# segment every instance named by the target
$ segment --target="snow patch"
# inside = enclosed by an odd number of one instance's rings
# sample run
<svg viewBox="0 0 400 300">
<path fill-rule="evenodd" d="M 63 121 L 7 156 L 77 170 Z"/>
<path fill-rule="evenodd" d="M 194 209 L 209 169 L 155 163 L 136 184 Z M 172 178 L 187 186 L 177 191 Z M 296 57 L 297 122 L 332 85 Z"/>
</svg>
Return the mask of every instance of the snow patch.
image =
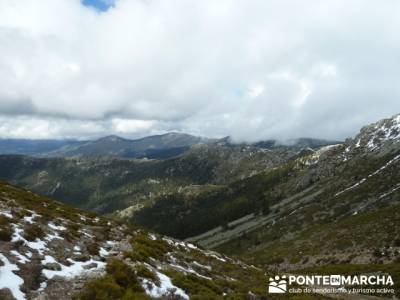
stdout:
<svg viewBox="0 0 400 300">
<path fill-rule="evenodd" d="M 335 197 L 340 195 L 350 190 L 351 190 L 364 183 L 367 179 L 372 177 L 375 176 L 380 173 L 384 170 L 389 166 L 395 162 L 399 159 L 400 159 L 400 155 L 397 155 L 383 166 L 374 172 L 370 174 L 365 178 L 361 179 L 360 181 L 345 189 L 339 192 L 334 195 Z"/>
<path fill-rule="evenodd" d="M 65 231 L 67 228 L 63 226 L 60 225 L 60 226 L 55 225 L 54 223 L 50 222 L 49 224 L 48 222 L 48 227 L 54 230 L 59 231 Z"/>
<path fill-rule="evenodd" d="M 66 278 L 72 278 L 86 272 L 91 272 L 94 270 L 100 270 L 104 268 L 106 264 L 105 262 L 98 261 L 91 259 L 89 261 L 83 262 L 75 261 L 69 258 L 66 260 L 72 264 L 69 266 L 67 266 L 60 264 L 62 270 L 58 271 L 44 269 L 42 272 L 48 279 L 52 279 L 54 276 L 58 276 Z M 86 270 L 84 267 L 89 265 L 93 263 L 97 263 L 97 267 L 89 270 Z M 51 262 L 57 262 L 55 259 L 50 256 L 47 259 Z"/>
<path fill-rule="evenodd" d="M 43 255 L 43 251 L 46 250 L 47 250 L 47 244 L 46 242 L 39 239 L 34 240 L 36 241 L 31 242 L 26 240 L 21 234 L 22 232 L 23 234 L 23 229 L 19 228 L 17 225 L 13 224 L 14 229 L 14 233 L 13 233 L 11 242 L 23 241 L 28 247 L 32 249 L 37 250 L 40 255 Z"/>
<path fill-rule="evenodd" d="M 18 266 L 10 263 L 10 262 L 4 255 L 0 253 L 0 260 L 5 264 L 0 267 L 0 289 L 6 288 L 10 290 L 15 299 L 20 300 L 25 300 L 26 298 L 24 293 L 20 290 L 20 286 L 24 284 L 24 280 L 13 272 L 19 270 Z"/>
<path fill-rule="evenodd" d="M 13 218 L 12 214 L 10 212 L 4 211 L 0 211 L 0 215 L 3 215 L 9 218 Z"/>
<path fill-rule="evenodd" d="M 29 211 L 31 214 L 31 216 L 26 216 L 24 217 L 24 221 L 30 224 L 33 224 L 34 223 L 33 219 L 37 217 L 40 217 L 40 215 L 35 213 L 36 212 L 30 211 Z"/>
<path fill-rule="evenodd" d="M 105 250 L 102 246 L 99 251 L 99 255 L 102 257 L 105 257 L 109 255 L 109 251 Z"/>
<path fill-rule="evenodd" d="M 172 294 L 182 297 L 184 299 L 189 299 L 189 296 L 181 289 L 180 288 L 173 285 L 170 278 L 164 274 L 160 273 L 161 272 L 156 271 L 156 274 L 160 281 L 160 286 L 155 285 L 152 281 L 145 279 L 143 279 L 142 286 L 145 290 L 148 295 L 155 298 L 160 298 L 167 295 Z"/>
<path fill-rule="evenodd" d="M 13 250 L 9 252 L 18 258 L 18 262 L 22 264 L 25 264 L 26 262 L 30 262 L 30 259 L 27 257 L 21 254 L 15 250 Z"/>
</svg>

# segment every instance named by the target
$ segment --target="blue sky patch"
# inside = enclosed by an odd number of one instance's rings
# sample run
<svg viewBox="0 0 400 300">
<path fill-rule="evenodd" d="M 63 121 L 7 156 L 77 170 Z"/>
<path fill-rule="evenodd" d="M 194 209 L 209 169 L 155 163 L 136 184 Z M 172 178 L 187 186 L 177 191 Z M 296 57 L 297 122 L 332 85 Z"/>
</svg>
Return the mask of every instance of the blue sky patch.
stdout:
<svg viewBox="0 0 400 300">
<path fill-rule="evenodd" d="M 113 6 L 114 1 L 110 0 L 82 0 L 82 4 L 86 6 L 93 7 L 101 11 L 106 11 L 112 6 Z"/>
</svg>

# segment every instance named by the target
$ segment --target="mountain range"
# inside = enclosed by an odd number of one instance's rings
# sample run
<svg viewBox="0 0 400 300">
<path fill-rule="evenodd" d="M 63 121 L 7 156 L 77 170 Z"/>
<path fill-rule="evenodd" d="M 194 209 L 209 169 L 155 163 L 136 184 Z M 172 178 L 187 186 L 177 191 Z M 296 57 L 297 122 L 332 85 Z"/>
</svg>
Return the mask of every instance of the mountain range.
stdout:
<svg viewBox="0 0 400 300">
<path fill-rule="evenodd" d="M 193 275 L 192 269 L 197 272 L 196 278 L 228 276 L 225 271 L 232 267 L 212 266 L 212 270 L 222 270 L 214 276 L 201 273 L 188 261 L 193 260 L 194 247 L 205 253 L 224 253 L 219 258 L 236 261 L 239 267 L 235 272 L 241 276 L 241 266 L 252 265 L 261 272 L 248 282 L 251 286 L 221 291 L 210 287 L 211 292 L 196 284 L 193 292 L 192 282 L 180 276 L 178 281 L 167 271 L 155 277 L 137 277 L 141 295 L 152 295 L 142 287 L 144 280 L 151 280 L 157 287 L 158 279 L 168 277 L 177 290 L 195 299 L 218 299 L 225 293 L 236 299 L 247 299 L 250 292 L 256 300 L 269 296 L 262 287 L 260 274 L 275 272 L 333 274 L 361 274 L 376 272 L 393 275 L 396 297 L 400 296 L 400 114 L 363 127 L 357 135 L 342 142 L 302 138 L 283 143 L 273 140 L 250 143 L 235 143 L 229 137 L 221 139 L 208 139 L 175 133 L 136 140 L 128 140 L 112 136 L 93 141 L 79 142 L 27 156 L 17 152 L 0 155 L 0 178 L 14 185 L 3 183 L 3 215 L 15 220 L 13 208 L 25 205 L 36 214 L 47 214 L 29 207 L 31 198 L 48 199 L 15 187 L 15 185 L 90 212 L 80 210 L 90 221 L 86 230 L 93 230 L 93 220 L 102 220 L 117 230 L 112 236 L 123 236 L 134 231 L 141 237 L 148 236 L 140 242 L 148 247 L 139 261 L 148 263 L 147 258 L 158 245 L 148 246 L 151 241 L 168 240 L 172 241 L 185 240 L 187 259 L 178 269 Z M 10 224 L 10 220 L 4 221 L 11 231 L 30 225 L 23 215 L 21 223 Z M 150 271 L 162 266 L 169 268 L 174 262 L 163 257 Z M 59 215 L 46 217 L 57 226 L 67 227 Z M 127 293 L 126 289 L 106 268 L 106 277 Z M 100 239 L 99 247 L 109 251 L 106 239 Z M 77 211 L 64 204 L 56 203 L 64 211 Z M 82 283 L 73 291 L 83 296 Z M 155 148 L 158 152 L 157 157 L 149 155 Z M 39 226 L 46 232 L 48 226 L 44 223 Z M 230 287 L 227 281 L 216 286 Z M 92 212 L 103 214 L 106 218 L 98 216 Z M 99 264 L 98 257 L 90 258 Z M 18 191 L 16 196 L 9 191 Z M 9 250 L 16 246 L 10 243 Z M 76 237 L 74 244 L 81 239 Z M 180 253 L 172 256 L 182 257 Z M 16 206 L 9 203 L 19 202 Z"/>
</svg>

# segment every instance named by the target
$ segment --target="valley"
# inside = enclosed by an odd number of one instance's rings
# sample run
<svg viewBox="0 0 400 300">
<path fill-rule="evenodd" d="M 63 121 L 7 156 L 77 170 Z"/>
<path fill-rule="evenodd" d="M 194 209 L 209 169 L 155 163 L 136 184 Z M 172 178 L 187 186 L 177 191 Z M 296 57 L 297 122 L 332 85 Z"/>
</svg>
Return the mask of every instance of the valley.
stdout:
<svg viewBox="0 0 400 300">
<path fill-rule="evenodd" d="M 363 127 L 357 135 L 341 143 L 302 138 L 287 146 L 272 141 L 250 144 L 236 144 L 228 140 L 194 139 L 180 143 L 181 151 L 161 158 L 118 156 L 118 148 L 125 149 L 127 141 L 114 137 L 100 140 L 100 148 L 104 149 L 104 142 L 112 143 L 105 148 L 114 150 L 103 155 L 84 152 L 69 156 L 0 154 L 0 178 L 14 185 L 2 183 L 0 214 L 5 227 L 2 231 L 3 240 L 1 248 L 6 255 L 2 262 L 21 271 L 16 273 L 24 282 L 22 290 L 32 300 L 42 293 L 63 299 L 57 292 L 60 286 L 72 290 L 65 298 L 95 299 L 97 294 L 115 293 L 131 299 L 151 297 L 166 297 L 165 292 L 173 290 L 175 299 L 220 299 L 254 299 L 267 297 L 268 275 L 285 272 L 300 274 L 306 272 L 363 274 L 374 268 L 393 276 L 397 297 L 400 281 L 400 115 Z M 25 265 L 41 274 L 37 282 L 30 282 L 24 272 Z M 133 282 L 119 281 L 114 268 L 135 278 Z M 80 258 L 75 249 L 85 249 L 85 258 Z M 24 233 L 31 230 L 40 235 L 29 238 Z M 96 141 L 80 149 L 95 149 Z M 176 148 L 172 142 L 165 148 L 169 151 Z M 60 254 L 60 248 L 66 249 L 67 257 Z M 96 236 L 95 245 L 90 241 L 89 236 Z M 61 275 L 55 281 L 50 274 Z M 51 197 L 63 203 L 55 202 L 45 197 Z M 140 153 L 148 153 L 144 145 Z M 253 279 L 241 282 L 245 276 Z M 324 296 L 310 295 L 312 299 Z M 106 284 L 112 290 L 104 290 Z"/>
</svg>

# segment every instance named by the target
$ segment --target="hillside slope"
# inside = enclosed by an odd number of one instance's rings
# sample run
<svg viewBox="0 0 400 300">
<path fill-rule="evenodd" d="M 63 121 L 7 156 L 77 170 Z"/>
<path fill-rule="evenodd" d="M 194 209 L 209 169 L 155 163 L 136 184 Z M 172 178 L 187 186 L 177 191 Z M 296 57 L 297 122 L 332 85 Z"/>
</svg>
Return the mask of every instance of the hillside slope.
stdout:
<svg viewBox="0 0 400 300">
<path fill-rule="evenodd" d="M 233 183 L 223 189 L 188 197 L 169 196 L 136 213 L 135 218 L 148 227 L 173 236 L 184 238 L 208 248 L 214 248 L 249 259 L 253 263 L 269 265 L 274 264 L 279 268 L 298 268 L 325 262 L 333 258 L 335 262 L 374 263 L 378 261 L 392 263 L 398 260 L 399 223 L 397 214 L 400 202 L 400 116 L 395 116 L 364 127 L 354 139 L 349 139 L 343 144 L 325 147 L 308 155 L 297 158 L 266 172 Z M 386 253 L 386 247 L 391 247 L 390 254 L 379 258 L 374 253 Z M 373 239 L 368 239 L 368 232 L 374 232 Z M 200 220 L 194 224 L 189 223 L 192 219 Z"/>
<path fill-rule="evenodd" d="M 290 148 L 262 149 L 246 145 L 230 145 L 214 143 L 194 146 L 189 150 L 180 156 L 166 160 L 122 159 L 107 157 L 51 158 L 41 158 L 13 155 L 0 155 L 0 178 L 20 186 L 57 199 L 78 207 L 97 211 L 103 213 L 108 213 L 127 208 L 139 208 L 144 204 L 165 195 L 176 193 L 196 193 L 209 190 L 272 168 L 283 163 L 296 156 L 298 152 Z"/>
<path fill-rule="evenodd" d="M 224 294 L 227 299 L 244 299 L 250 292 L 255 298 L 266 294 L 267 276 L 260 270 L 211 251 L 204 251 L 191 244 L 164 237 L 98 217 L 91 213 L 75 209 L 49 199 L 1 182 L 0 189 L 0 299 L 73 299 L 147 299 L 170 297 L 174 299 L 219 299 Z"/>
</svg>

